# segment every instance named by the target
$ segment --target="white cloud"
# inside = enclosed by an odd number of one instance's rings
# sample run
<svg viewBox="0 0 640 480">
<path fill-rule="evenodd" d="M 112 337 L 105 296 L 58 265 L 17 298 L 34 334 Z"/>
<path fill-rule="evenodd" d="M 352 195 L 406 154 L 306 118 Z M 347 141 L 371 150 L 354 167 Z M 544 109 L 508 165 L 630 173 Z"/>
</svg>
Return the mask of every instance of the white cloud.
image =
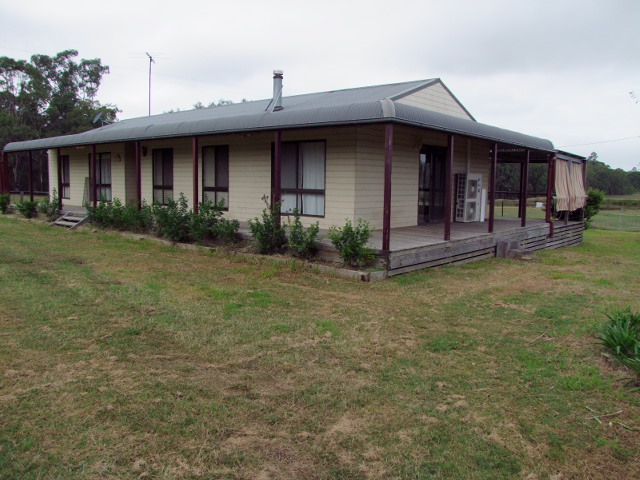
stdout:
<svg viewBox="0 0 640 480">
<path fill-rule="evenodd" d="M 235 100 L 267 98 L 271 93 L 271 70 L 277 67 L 285 71 L 285 95 L 440 76 L 479 121 L 551 139 L 556 146 L 581 144 L 640 135 L 640 108 L 627 93 L 631 90 L 640 91 L 640 68 L 635 60 L 640 49 L 640 4 L 635 0 L 535 0 L 444 1 L 389 0 L 304 2 L 298 1 L 211 1 L 199 0 L 140 2 L 117 0 L 99 4 L 75 0 L 57 1 L 29 1 L 0 6 L 0 54 L 23 59 L 34 53 L 52 54 L 73 47 L 83 58 L 101 58 L 112 70 L 104 80 L 99 97 L 102 102 L 117 104 L 123 111 L 122 118 L 147 114 L 148 51 L 158 58 L 153 67 L 153 112 L 158 113 L 174 108 L 190 108 L 196 101 L 209 102 L 223 98 Z M 640 139 L 570 147 L 581 155 L 596 150 L 604 162 L 627 169 L 640 165 Z"/>
</svg>

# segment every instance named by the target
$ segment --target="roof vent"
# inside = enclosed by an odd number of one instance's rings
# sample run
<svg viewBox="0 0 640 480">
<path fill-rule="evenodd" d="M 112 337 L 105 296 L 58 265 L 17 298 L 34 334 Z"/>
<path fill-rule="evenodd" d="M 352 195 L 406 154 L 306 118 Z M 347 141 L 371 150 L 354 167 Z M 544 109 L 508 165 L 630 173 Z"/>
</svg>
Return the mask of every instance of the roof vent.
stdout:
<svg viewBox="0 0 640 480">
<path fill-rule="evenodd" d="M 272 101 L 270 105 L 270 111 L 278 111 L 283 109 L 282 104 L 282 90 L 283 70 L 273 70 L 273 97 Z"/>
</svg>

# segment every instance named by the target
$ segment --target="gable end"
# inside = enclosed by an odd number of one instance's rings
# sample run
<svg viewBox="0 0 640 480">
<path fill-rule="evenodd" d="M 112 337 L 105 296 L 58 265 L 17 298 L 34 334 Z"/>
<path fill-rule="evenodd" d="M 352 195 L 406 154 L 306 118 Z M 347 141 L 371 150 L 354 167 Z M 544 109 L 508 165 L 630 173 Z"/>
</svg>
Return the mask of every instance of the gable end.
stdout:
<svg viewBox="0 0 640 480">
<path fill-rule="evenodd" d="M 470 120 L 477 121 L 440 79 L 437 79 L 430 83 L 400 94 L 392 98 L 394 101 L 427 110 L 434 111 Z"/>
</svg>

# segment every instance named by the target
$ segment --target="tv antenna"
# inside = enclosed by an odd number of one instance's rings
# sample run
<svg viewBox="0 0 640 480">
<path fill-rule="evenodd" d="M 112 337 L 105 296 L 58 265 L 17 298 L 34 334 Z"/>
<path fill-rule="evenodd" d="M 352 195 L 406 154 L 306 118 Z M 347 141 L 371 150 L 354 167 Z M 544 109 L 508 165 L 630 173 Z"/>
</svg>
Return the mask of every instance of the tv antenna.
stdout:
<svg viewBox="0 0 640 480">
<path fill-rule="evenodd" d="M 149 107 L 148 114 L 150 117 L 151 113 L 151 90 L 152 70 L 152 63 L 156 63 L 152 55 L 147 52 L 145 52 L 147 56 L 149 59 L 149 88 L 148 86 L 149 94 Z"/>
</svg>

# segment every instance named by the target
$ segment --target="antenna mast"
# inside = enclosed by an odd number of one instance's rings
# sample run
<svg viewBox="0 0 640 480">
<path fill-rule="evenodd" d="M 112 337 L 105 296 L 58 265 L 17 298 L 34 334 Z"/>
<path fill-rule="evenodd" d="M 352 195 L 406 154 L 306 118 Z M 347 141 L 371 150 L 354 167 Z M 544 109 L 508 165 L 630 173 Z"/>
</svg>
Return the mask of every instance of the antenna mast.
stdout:
<svg viewBox="0 0 640 480">
<path fill-rule="evenodd" d="M 145 52 L 149 59 L 149 85 L 148 89 L 149 91 L 149 105 L 148 114 L 150 117 L 151 113 L 151 88 L 152 68 L 152 63 L 156 63 L 153 57 L 147 52 Z"/>
</svg>

